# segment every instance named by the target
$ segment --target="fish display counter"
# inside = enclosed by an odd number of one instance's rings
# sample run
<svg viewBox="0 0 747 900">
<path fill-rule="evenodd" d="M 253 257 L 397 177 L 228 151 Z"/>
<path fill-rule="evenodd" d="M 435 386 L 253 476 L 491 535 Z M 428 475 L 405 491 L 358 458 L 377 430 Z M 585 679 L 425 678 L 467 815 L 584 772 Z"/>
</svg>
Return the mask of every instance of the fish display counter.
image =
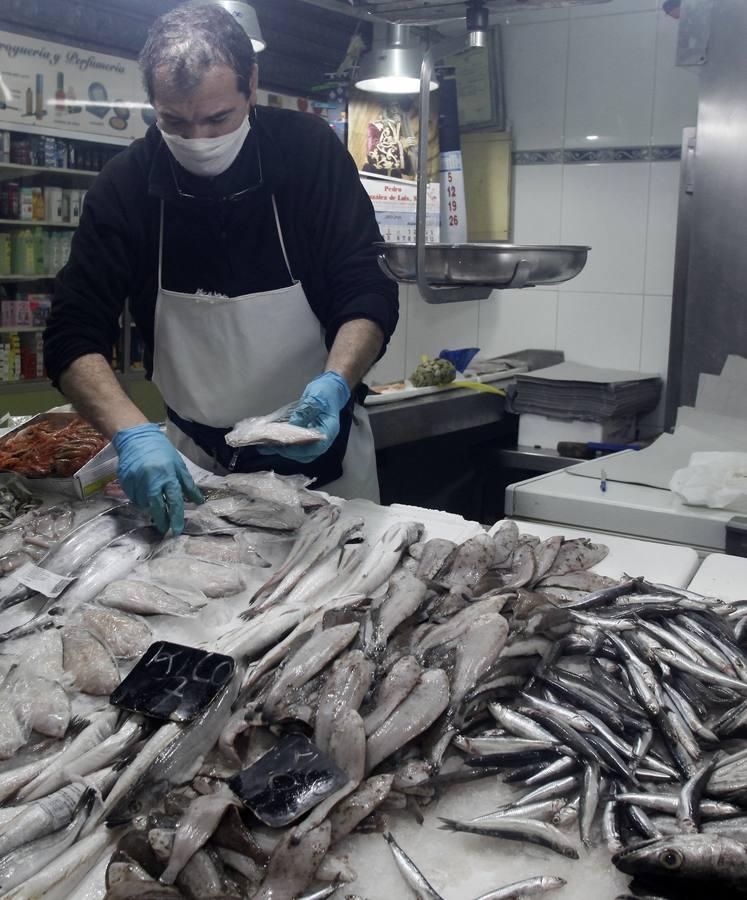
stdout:
<svg viewBox="0 0 747 900">
<path fill-rule="evenodd" d="M 267 473 L 201 477 L 205 504 L 186 508 L 184 535 L 162 537 L 142 514 L 120 498 L 98 495 L 86 501 L 29 492 L 9 498 L 0 538 L 0 826 L 0 898 L 259 898 L 437 898 L 464 900 L 534 896 L 611 898 L 630 893 L 661 897 L 739 896 L 747 880 L 747 656 L 742 649 L 747 605 L 706 578 L 698 589 L 699 558 L 692 549 L 505 519 L 489 529 L 442 511 L 331 498 L 300 477 Z"/>
</svg>

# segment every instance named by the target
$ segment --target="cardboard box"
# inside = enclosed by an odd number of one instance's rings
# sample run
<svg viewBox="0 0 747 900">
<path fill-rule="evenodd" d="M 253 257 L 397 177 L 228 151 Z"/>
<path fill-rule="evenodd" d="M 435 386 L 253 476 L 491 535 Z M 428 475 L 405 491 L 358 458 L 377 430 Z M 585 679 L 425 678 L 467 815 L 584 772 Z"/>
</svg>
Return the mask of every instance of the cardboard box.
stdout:
<svg viewBox="0 0 747 900">
<path fill-rule="evenodd" d="M 99 453 L 69 478 L 27 478 L 20 475 L 21 480 L 31 490 L 51 492 L 82 500 L 101 490 L 110 482 L 116 478 L 118 459 L 117 453 L 111 444 L 107 444 Z M 37 415 L 0 437 L 0 450 L 9 438 L 31 425 L 44 421 L 54 420 L 62 427 L 78 417 L 76 413 L 49 412 Z"/>
<path fill-rule="evenodd" d="M 634 440 L 636 433 L 636 417 L 609 419 L 602 423 L 576 420 L 562 420 L 534 414 L 522 413 L 519 418 L 519 424 L 517 444 L 521 446 L 555 449 L 560 441 L 585 443 L 594 442 L 626 443 Z"/>
</svg>

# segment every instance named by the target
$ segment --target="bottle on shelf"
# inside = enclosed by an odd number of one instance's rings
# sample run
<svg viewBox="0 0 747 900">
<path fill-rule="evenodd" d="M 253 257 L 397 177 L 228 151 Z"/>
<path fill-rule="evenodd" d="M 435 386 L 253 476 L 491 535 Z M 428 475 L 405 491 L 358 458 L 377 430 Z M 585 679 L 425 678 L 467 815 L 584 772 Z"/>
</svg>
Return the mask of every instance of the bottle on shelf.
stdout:
<svg viewBox="0 0 747 900">
<path fill-rule="evenodd" d="M 57 85 L 55 95 L 55 115 L 58 117 L 64 115 L 65 109 L 65 102 L 67 98 L 65 93 L 64 84 L 64 72 L 57 72 Z"/>
</svg>

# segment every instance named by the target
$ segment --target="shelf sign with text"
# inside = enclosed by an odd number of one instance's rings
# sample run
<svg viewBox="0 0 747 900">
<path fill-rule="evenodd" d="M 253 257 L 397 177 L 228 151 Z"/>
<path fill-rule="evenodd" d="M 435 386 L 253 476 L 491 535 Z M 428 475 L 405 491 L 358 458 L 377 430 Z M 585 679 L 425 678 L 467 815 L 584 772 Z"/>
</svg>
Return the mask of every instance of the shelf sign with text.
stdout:
<svg viewBox="0 0 747 900">
<path fill-rule="evenodd" d="M 81 134 L 81 138 L 136 138 L 144 136 L 147 127 L 154 119 L 154 113 L 147 101 L 136 61 L 0 31 L 0 128 L 12 126 L 31 132 L 36 128 L 47 133 L 50 129 Z"/>
</svg>

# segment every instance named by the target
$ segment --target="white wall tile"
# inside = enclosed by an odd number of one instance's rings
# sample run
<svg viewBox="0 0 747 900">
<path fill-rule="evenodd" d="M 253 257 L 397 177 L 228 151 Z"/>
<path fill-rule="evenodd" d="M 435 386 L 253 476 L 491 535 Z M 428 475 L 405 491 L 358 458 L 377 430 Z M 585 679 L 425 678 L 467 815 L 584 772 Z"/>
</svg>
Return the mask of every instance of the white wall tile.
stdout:
<svg viewBox="0 0 747 900">
<path fill-rule="evenodd" d="M 561 291 L 605 291 L 643 294 L 646 222 L 650 167 L 649 163 L 606 163 L 595 165 L 568 165 L 564 167 L 561 244 L 588 244 L 592 247 L 586 267 L 575 279 L 560 286 Z"/>
<path fill-rule="evenodd" d="M 484 357 L 502 355 L 525 349 L 555 349 L 558 292 L 538 289 L 494 291 L 490 298 L 479 302 L 478 344 Z"/>
<path fill-rule="evenodd" d="M 638 146 L 649 144 L 652 114 L 657 14 L 653 11 L 614 17 L 595 16 L 570 20 L 568 87 L 565 138 L 565 147 Z M 587 135 L 597 135 L 598 139 L 592 143 L 587 140 Z"/>
<path fill-rule="evenodd" d="M 568 21 L 556 21 L 512 28 L 503 33 L 502 45 L 504 58 L 505 90 L 507 115 L 513 135 L 514 149 L 542 149 L 562 146 L 565 105 L 568 41 Z"/>
<path fill-rule="evenodd" d="M 646 295 L 644 300 L 640 371 L 660 374 L 665 383 L 662 393 L 662 398 L 656 410 L 642 418 L 639 424 L 641 435 L 646 436 L 662 430 L 664 419 L 664 410 L 666 391 L 666 380 L 668 363 L 672 301 L 671 296 L 654 296 Z"/>
<path fill-rule="evenodd" d="M 661 11 L 658 15 L 656 49 L 656 60 L 652 138 L 653 144 L 670 144 L 679 145 L 682 138 L 682 128 L 696 125 L 697 115 L 699 77 L 700 67 L 676 67 L 676 54 L 678 22 Z"/>
<path fill-rule="evenodd" d="M 646 259 L 644 293 L 663 295 L 672 291 L 680 170 L 680 162 L 660 162 L 651 165 L 651 175 L 646 250 Z"/>
<path fill-rule="evenodd" d="M 382 359 L 371 369 L 364 380 L 369 384 L 385 384 L 403 380 L 405 375 L 406 334 L 407 330 L 407 315 L 411 285 L 400 284 L 399 289 L 399 320 Z"/>
<path fill-rule="evenodd" d="M 436 356 L 442 349 L 456 349 L 478 346 L 478 319 L 479 303 L 474 301 L 440 304 L 431 304 L 422 299 L 416 287 L 412 285 L 408 302 L 406 341 L 406 361 L 405 370 L 408 377 L 419 362 L 421 355 Z"/>
<path fill-rule="evenodd" d="M 641 295 L 623 294 L 567 293 L 560 292 L 558 302 L 558 321 L 556 349 L 565 351 L 566 359 L 592 365 L 633 370 L 639 370 L 641 342 L 643 299 Z"/>
<path fill-rule="evenodd" d="M 578 18 L 655 10 L 660 3 L 660 0 L 611 0 L 611 2 L 577 6 L 570 9 L 571 18 Z"/>
<path fill-rule="evenodd" d="M 556 244 L 560 242 L 561 223 L 562 165 L 522 165 L 514 167 L 513 215 L 512 220 L 514 242 L 519 243 L 546 244 Z"/>
</svg>

